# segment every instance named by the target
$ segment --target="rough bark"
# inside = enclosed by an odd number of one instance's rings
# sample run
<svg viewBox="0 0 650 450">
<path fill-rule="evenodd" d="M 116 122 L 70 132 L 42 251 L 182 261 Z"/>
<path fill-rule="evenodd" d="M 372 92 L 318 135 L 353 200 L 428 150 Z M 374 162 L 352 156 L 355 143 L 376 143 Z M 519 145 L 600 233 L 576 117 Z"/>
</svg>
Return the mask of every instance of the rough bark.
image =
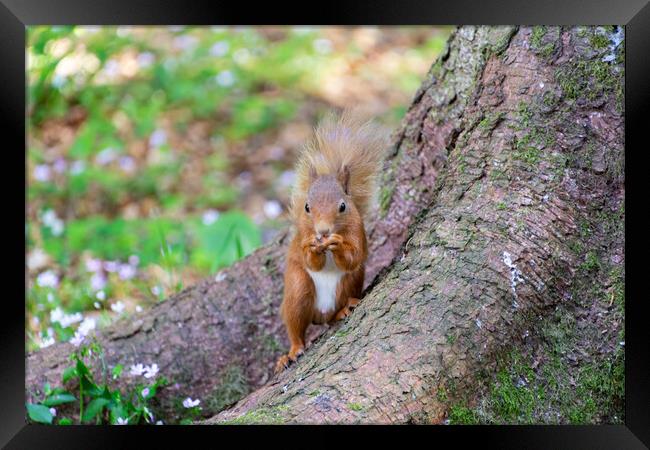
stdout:
<svg viewBox="0 0 650 450">
<path fill-rule="evenodd" d="M 224 406 L 208 400 L 222 389 L 226 375 L 234 372 L 244 378 L 247 390 L 255 389 L 269 381 L 276 358 L 287 349 L 288 343 L 278 312 L 281 301 L 284 255 L 288 241 L 284 232 L 275 241 L 218 274 L 173 296 L 150 309 L 121 320 L 99 332 L 97 338 L 104 349 L 107 366 L 158 363 L 162 374 L 171 380 L 171 385 L 158 393 L 163 414 L 171 414 L 178 399 L 190 396 L 203 399 L 204 414 L 217 413 Z M 381 270 L 388 267 L 407 236 L 407 230 L 414 218 L 433 198 L 432 183 L 444 160 L 439 159 L 457 136 L 459 119 L 464 105 L 471 92 L 477 68 L 473 59 L 461 60 L 454 56 L 456 68 L 454 73 L 430 74 L 416 95 L 401 129 L 396 132 L 386 160 L 379 207 L 373 212 L 367 224 L 370 242 L 370 252 L 366 275 L 366 286 L 370 284 Z M 73 347 L 67 343 L 60 343 L 27 355 L 26 361 L 26 386 L 27 402 L 39 397 L 44 382 L 58 385 Z M 433 85 L 446 87 L 448 95 L 456 97 L 452 105 L 444 105 L 449 99 L 435 99 L 426 94 Z M 423 126 L 427 113 L 436 101 L 440 124 Z M 313 326 L 308 336 L 313 340 L 326 328 Z M 128 384 L 130 380 L 126 376 L 117 384 Z"/>
<path fill-rule="evenodd" d="M 393 216 L 376 226 L 372 235 L 378 246 L 396 237 L 398 257 L 376 278 L 357 310 L 339 327 L 322 335 L 297 364 L 207 423 L 439 423 L 446 417 L 451 400 L 475 391 L 482 375 L 495 369 L 497 357 L 524 340 L 556 307 L 568 308 L 574 301 L 575 289 L 591 284 L 600 295 L 612 282 L 590 274 L 594 262 L 609 267 L 621 266 L 624 257 L 620 229 L 624 194 L 623 169 L 622 63 L 618 54 L 610 61 L 607 48 L 596 51 L 594 41 L 581 28 L 507 28 L 463 27 L 452 36 L 447 53 L 434 65 L 408 116 L 397 147 L 420 162 L 401 157 L 399 165 L 409 162 L 413 172 L 392 173 L 400 200 L 415 198 L 413 208 L 405 208 L 413 223 L 407 232 L 390 228 L 403 217 Z M 596 339 L 612 339 L 612 330 L 605 330 Z M 427 207 L 415 206 L 421 194 Z"/>
</svg>

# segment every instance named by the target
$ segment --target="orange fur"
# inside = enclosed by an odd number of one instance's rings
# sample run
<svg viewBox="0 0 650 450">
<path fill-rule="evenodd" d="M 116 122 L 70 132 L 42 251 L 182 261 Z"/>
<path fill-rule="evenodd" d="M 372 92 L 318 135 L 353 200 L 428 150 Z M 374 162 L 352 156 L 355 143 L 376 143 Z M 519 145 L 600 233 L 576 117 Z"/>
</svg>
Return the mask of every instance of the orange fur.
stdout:
<svg viewBox="0 0 650 450">
<path fill-rule="evenodd" d="M 363 122 L 347 112 L 339 120 L 329 118 L 317 128 L 315 140 L 305 148 L 297 164 L 297 182 L 293 192 L 291 210 L 295 228 L 295 234 L 289 246 L 284 281 L 284 296 L 280 311 L 291 345 L 289 352 L 278 360 L 275 371 L 281 371 L 304 351 L 306 330 L 310 323 L 322 324 L 345 318 L 358 303 L 362 293 L 367 247 L 363 218 L 374 193 L 374 180 L 381 165 L 385 142 L 379 128 L 368 122 Z M 338 281 L 333 289 L 334 304 L 332 309 L 320 310 L 317 306 L 318 291 L 313 277 L 324 272 L 339 274 Z M 335 267 L 326 266 L 329 252 Z"/>
</svg>

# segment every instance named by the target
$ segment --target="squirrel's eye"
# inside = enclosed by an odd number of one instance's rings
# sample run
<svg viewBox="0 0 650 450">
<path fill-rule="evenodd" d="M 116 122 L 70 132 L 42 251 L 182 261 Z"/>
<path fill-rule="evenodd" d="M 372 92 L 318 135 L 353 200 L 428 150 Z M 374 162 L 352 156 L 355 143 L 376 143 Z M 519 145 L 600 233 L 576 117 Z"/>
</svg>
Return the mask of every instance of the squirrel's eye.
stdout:
<svg viewBox="0 0 650 450">
<path fill-rule="evenodd" d="M 310 213 L 310 209 L 308 204 L 306 202 L 305 207 L 305 211 L 308 213 Z"/>
<path fill-rule="evenodd" d="M 342 202 L 339 207 L 339 212 L 341 213 L 345 211 L 346 207 L 345 203 L 343 202 Z"/>
</svg>

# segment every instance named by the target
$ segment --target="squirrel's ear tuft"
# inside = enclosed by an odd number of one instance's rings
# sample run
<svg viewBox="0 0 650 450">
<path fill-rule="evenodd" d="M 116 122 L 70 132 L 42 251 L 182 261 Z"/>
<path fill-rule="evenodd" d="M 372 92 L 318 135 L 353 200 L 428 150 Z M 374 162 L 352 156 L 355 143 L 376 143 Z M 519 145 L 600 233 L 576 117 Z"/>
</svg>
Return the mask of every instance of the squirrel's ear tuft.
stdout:
<svg viewBox="0 0 650 450">
<path fill-rule="evenodd" d="M 350 170 L 348 165 L 343 165 L 339 171 L 338 176 L 338 180 L 340 183 L 346 195 L 349 195 Z"/>
</svg>

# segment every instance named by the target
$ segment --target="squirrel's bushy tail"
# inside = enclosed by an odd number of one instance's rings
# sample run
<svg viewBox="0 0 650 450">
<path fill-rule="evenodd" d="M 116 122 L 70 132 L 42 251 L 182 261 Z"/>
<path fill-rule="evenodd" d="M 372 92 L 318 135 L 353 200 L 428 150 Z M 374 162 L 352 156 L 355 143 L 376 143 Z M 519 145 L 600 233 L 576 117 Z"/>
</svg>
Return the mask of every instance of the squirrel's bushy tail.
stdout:
<svg viewBox="0 0 650 450">
<path fill-rule="evenodd" d="M 363 218 L 372 202 L 375 192 L 376 178 L 381 167 L 388 143 L 388 133 L 380 126 L 351 111 L 345 111 L 339 116 L 330 113 L 316 128 L 314 139 L 303 148 L 296 166 L 296 182 L 291 198 L 291 210 L 293 215 L 303 207 L 314 171 L 317 176 L 338 174 L 347 167 L 349 171 L 348 191 Z"/>
</svg>

